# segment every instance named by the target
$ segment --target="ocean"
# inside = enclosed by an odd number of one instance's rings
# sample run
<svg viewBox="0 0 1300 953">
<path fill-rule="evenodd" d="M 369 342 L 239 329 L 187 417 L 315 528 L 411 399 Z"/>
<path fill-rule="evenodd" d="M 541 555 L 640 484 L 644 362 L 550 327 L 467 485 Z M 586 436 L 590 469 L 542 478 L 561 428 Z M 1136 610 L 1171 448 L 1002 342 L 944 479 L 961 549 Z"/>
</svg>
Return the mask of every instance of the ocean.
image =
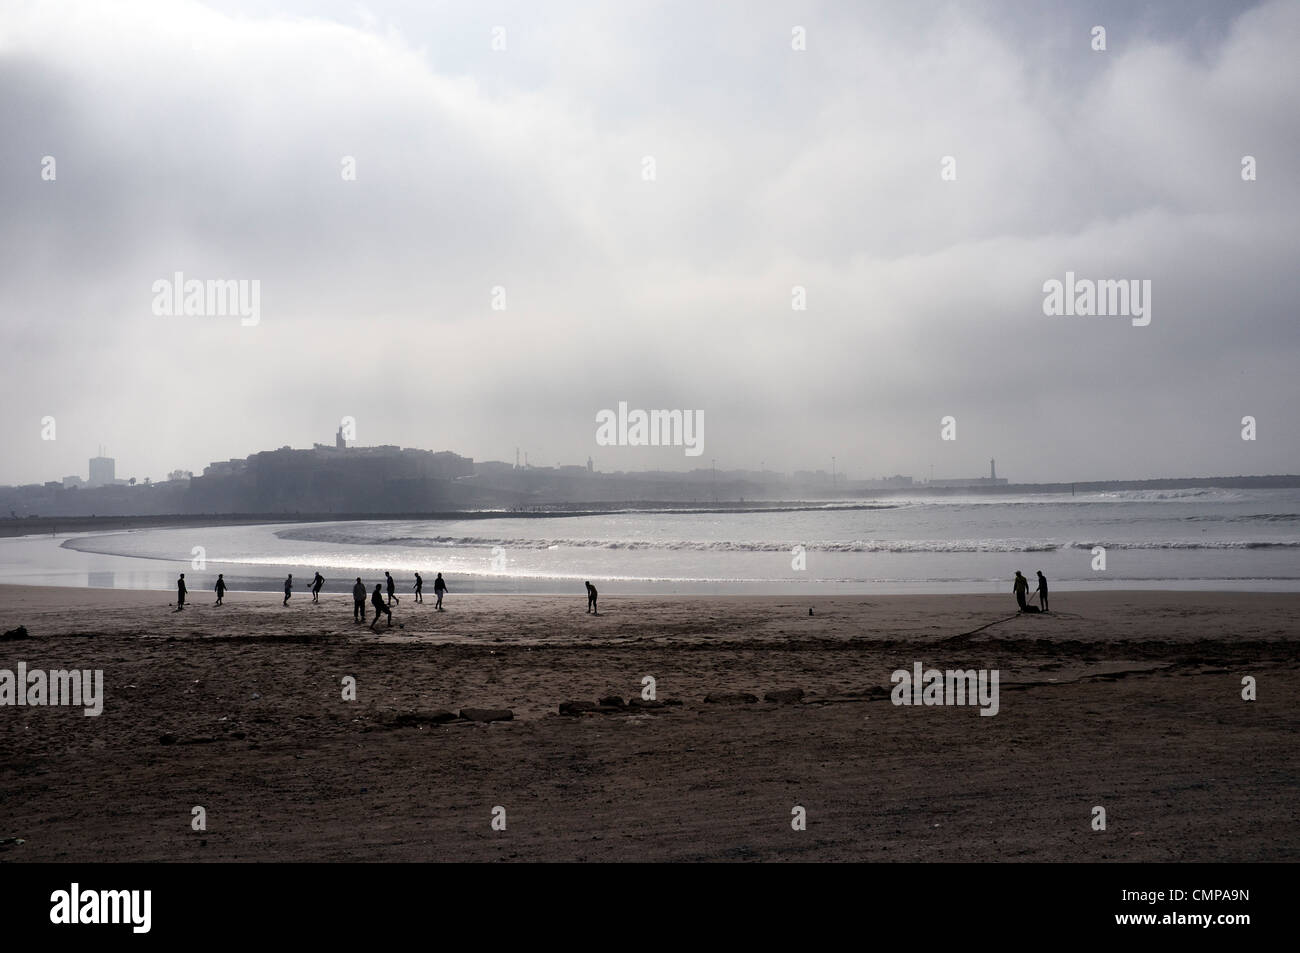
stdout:
<svg viewBox="0 0 1300 953">
<path fill-rule="evenodd" d="M 1009 590 L 1013 573 L 1043 571 L 1054 590 L 1105 588 L 1300 591 L 1300 490 L 1202 489 L 1070 495 L 894 497 L 830 503 L 796 503 L 747 511 L 630 509 L 593 516 L 527 516 L 505 513 L 450 520 L 383 520 L 135 530 L 0 540 L 0 582 L 114 588 L 173 589 L 178 572 L 185 572 L 190 590 L 210 589 L 219 571 L 234 590 L 278 590 L 288 572 L 303 590 L 316 570 L 327 578 L 327 591 L 348 591 L 356 575 L 371 584 L 390 570 L 404 593 L 418 570 L 429 584 L 440 570 L 454 592 L 583 593 L 583 580 L 591 580 L 603 594 L 720 593 L 736 594 L 990 592 Z"/>
</svg>

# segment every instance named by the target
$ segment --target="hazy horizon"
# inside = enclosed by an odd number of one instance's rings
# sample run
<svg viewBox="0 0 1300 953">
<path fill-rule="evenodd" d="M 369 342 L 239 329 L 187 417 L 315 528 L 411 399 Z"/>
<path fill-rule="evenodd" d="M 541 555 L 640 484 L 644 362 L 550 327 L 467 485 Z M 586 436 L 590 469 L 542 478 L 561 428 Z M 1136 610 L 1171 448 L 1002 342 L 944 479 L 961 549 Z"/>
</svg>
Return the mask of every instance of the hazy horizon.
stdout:
<svg viewBox="0 0 1300 953">
<path fill-rule="evenodd" d="M 1295 420 L 1300 192 L 1296 3 L 1019 4 L 683 3 L 588 5 L 248 2 L 13 3 L 0 11 L 0 242 L 6 357 L 0 388 L 0 485 L 81 477 L 101 444 L 123 476 L 152 477 L 277 447 L 330 443 L 342 417 L 355 418 L 358 445 L 398 444 L 511 462 L 517 446 L 537 466 L 595 463 L 597 470 L 830 470 L 861 480 L 900 473 L 920 480 L 997 474 L 1022 483 L 1300 473 L 1300 423 Z M 620 403 L 703 413 L 703 449 L 598 445 L 595 415 Z M 1124 317 L 1046 316 L 1044 282 L 1077 278 L 1150 281 L 1149 325 Z M 258 317 L 157 315 L 155 283 L 178 274 L 202 281 L 259 282 Z M 1241 439 L 1244 416 L 1257 420 L 1257 439 Z M 1094 25 L 1106 27 L 1106 50 L 1092 49 Z M 1243 156 L 1257 163 L 1257 179 L 1243 180 Z M 940 439 L 950 415 L 957 439 Z"/>
<path fill-rule="evenodd" d="M 1116 475 L 1067 476 L 1059 479 L 1023 480 L 1008 475 L 999 463 L 997 471 L 998 479 L 1007 479 L 1009 485 L 1028 484 L 1059 484 L 1111 482 L 1131 482 L 1147 480 L 1191 480 L 1299 476 L 1300 473 L 1207 473 L 1203 474 L 1169 473 L 1146 477 Z M 922 473 L 864 473 L 846 472 L 838 466 L 834 471 L 841 485 L 861 481 L 873 481 L 899 476 L 911 477 L 915 480 L 917 489 L 924 489 L 929 480 L 968 479 L 988 477 L 989 469 L 987 460 L 983 472 L 957 473 L 926 472 Z M 820 470 L 830 476 L 832 469 L 818 462 L 777 470 L 769 464 L 763 469 L 741 465 L 725 467 L 719 462 L 715 469 L 719 473 L 730 472 L 761 473 L 775 479 L 792 477 L 797 472 L 814 473 Z M 597 475 L 633 474 L 651 472 L 676 473 L 686 476 L 693 472 L 708 472 L 712 469 L 707 460 L 702 463 L 696 457 L 690 466 L 680 468 L 651 466 L 640 468 L 592 466 Z M 167 481 L 168 475 L 140 475 L 122 470 L 121 463 L 106 449 L 105 456 L 115 459 L 117 480 L 135 477 L 140 484 L 147 476 L 155 483 Z M 539 468 L 585 465 L 585 461 L 562 461 L 542 462 L 525 458 L 521 452 L 518 465 Z M 283 449 L 308 450 L 312 447 L 282 445 L 253 451 L 233 458 L 242 460 L 261 452 L 272 452 Z M 435 452 L 446 451 L 457 453 L 455 448 L 431 447 L 417 447 L 407 444 L 392 444 L 401 448 Z M 474 463 L 510 463 L 514 461 L 498 458 L 474 459 Z M 191 470 L 192 476 L 201 476 L 204 465 L 193 468 L 180 467 L 172 469 Z M 47 480 L 34 480 L 24 484 L 0 484 L 6 486 L 40 484 Z M 980 488 L 973 484 L 968 490 L 976 493 Z M 79 476 L 87 477 L 84 466 Z M 371 445 L 356 444 L 361 449 Z M 224 462 L 226 458 L 207 462 Z M 48 480 L 62 479 L 49 476 Z"/>
</svg>

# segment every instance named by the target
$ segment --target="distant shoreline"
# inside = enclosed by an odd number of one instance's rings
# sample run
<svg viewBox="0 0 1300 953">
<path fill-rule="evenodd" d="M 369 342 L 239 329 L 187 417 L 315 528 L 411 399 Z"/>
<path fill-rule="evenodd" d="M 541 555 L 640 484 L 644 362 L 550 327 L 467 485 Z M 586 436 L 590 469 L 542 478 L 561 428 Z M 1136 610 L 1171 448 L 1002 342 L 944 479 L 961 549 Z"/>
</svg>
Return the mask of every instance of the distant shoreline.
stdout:
<svg viewBox="0 0 1300 953">
<path fill-rule="evenodd" d="M 846 506 L 854 501 L 903 496 L 927 496 L 940 497 L 1033 494 L 1093 493 L 1142 490 L 1223 489 L 1300 489 L 1300 474 L 1212 478 L 1174 478 L 1150 480 L 945 487 L 918 486 L 874 489 L 848 488 L 812 499 L 708 501 L 638 500 L 586 503 L 551 502 L 525 508 L 492 508 L 389 512 L 348 512 L 192 513 L 188 514 L 29 516 L 0 519 L 0 537 L 165 527 L 216 526 L 381 520 L 461 520 L 511 518 L 544 518 L 594 516 L 629 511 L 737 512 L 774 512 L 809 509 L 838 504 Z"/>
<path fill-rule="evenodd" d="M 561 504 L 521 510 L 489 509 L 427 512 L 359 513 L 178 514 L 123 516 L 25 517 L 0 519 L 0 538 L 9 537 L 152 528 L 179 528 L 209 526 L 264 525 L 268 524 L 400 520 L 463 520 L 509 518 L 544 518 L 598 516 L 633 510 L 674 510 L 698 512 L 766 512 L 820 507 L 831 500 L 805 503 L 775 502 L 765 505 L 761 503 L 707 504 L 697 503 L 649 502 L 567 507 Z"/>
</svg>

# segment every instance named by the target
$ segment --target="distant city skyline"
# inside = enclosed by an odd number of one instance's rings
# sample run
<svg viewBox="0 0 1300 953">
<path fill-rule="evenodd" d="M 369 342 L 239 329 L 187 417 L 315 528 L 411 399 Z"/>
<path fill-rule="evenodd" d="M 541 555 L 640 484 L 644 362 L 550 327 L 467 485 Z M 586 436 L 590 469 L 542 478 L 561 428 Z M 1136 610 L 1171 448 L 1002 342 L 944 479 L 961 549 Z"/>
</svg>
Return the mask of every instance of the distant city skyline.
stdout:
<svg viewBox="0 0 1300 953">
<path fill-rule="evenodd" d="M 512 465 L 525 470 L 582 469 L 605 475 L 663 472 L 684 476 L 710 470 L 731 474 L 765 475 L 780 480 L 805 481 L 818 475 L 843 488 L 862 483 L 882 484 L 904 480 L 918 487 L 954 488 L 983 485 L 996 486 L 1086 482 L 1198 479 L 1294 475 L 1282 472 L 1275 474 L 1253 473 L 1169 473 L 1141 477 L 1122 474 L 1067 477 L 1056 480 L 1013 480 L 997 474 L 996 458 L 988 458 L 988 474 L 902 473 L 851 473 L 837 467 L 832 456 L 830 466 L 818 466 L 815 461 L 777 471 L 761 460 L 757 465 L 672 467 L 597 467 L 591 455 L 584 463 L 559 461 L 534 463 L 523 456 Z M 341 426 L 333 446 L 314 440 L 310 446 L 294 447 L 288 444 L 252 451 L 248 454 L 210 461 L 192 470 L 174 468 L 159 479 L 148 475 L 115 476 L 116 458 L 107 456 L 102 444 L 94 457 L 88 459 L 87 478 L 77 473 L 0 486 L 44 485 L 59 482 L 66 487 L 74 485 L 92 488 L 112 484 L 120 485 L 154 483 L 198 475 L 229 472 L 229 465 L 242 462 L 258 454 L 284 450 L 336 449 L 369 450 L 393 449 L 460 456 L 473 461 L 475 465 L 511 465 L 506 459 L 478 460 L 450 448 L 415 447 L 402 444 L 343 444 Z"/>
</svg>

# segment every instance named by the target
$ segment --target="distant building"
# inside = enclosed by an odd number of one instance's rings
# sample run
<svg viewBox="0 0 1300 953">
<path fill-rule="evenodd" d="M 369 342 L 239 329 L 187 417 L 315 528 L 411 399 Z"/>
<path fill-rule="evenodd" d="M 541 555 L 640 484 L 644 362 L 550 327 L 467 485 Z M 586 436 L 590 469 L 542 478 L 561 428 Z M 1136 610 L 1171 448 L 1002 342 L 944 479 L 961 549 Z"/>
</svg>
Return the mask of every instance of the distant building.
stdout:
<svg viewBox="0 0 1300 953">
<path fill-rule="evenodd" d="M 520 468 L 518 464 L 511 465 L 510 463 L 502 461 L 482 461 L 473 463 L 473 472 L 476 474 L 499 476 L 509 473 Z"/>
<path fill-rule="evenodd" d="M 202 476 L 207 477 L 227 477 L 237 475 L 246 469 L 247 463 L 245 459 L 232 458 L 226 461 L 215 461 L 204 468 Z"/>
<path fill-rule="evenodd" d="M 62 486 L 65 488 L 78 488 L 84 486 L 86 482 L 83 478 L 78 475 L 65 476 L 62 480 Z"/>
<path fill-rule="evenodd" d="M 113 484 L 115 480 L 115 459 L 102 456 L 89 459 L 89 479 L 87 485 L 91 487 L 107 486 Z"/>
<path fill-rule="evenodd" d="M 1009 481 L 1005 478 L 997 478 L 996 473 L 995 459 L 990 459 L 990 475 L 986 477 L 958 479 L 933 479 L 926 485 L 939 488 L 975 488 L 1007 485 Z"/>
<path fill-rule="evenodd" d="M 799 470 L 793 472 L 793 480 L 797 483 L 817 483 L 830 482 L 831 476 L 825 469 L 819 469 L 815 471 Z"/>
<path fill-rule="evenodd" d="M 314 443 L 310 450 L 295 450 L 287 446 L 277 450 L 254 453 L 244 459 L 211 462 L 200 476 L 188 480 L 187 505 L 208 511 L 257 512 L 298 511 L 323 512 L 417 512 L 448 505 L 452 482 L 474 474 L 474 460 L 445 451 L 437 452 L 387 445 L 365 447 L 345 445 L 341 427 L 333 444 Z"/>
<path fill-rule="evenodd" d="M 860 481 L 853 484 L 851 488 L 860 489 L 902 489 L 914 486 L 912 476 L 894 475 L 871 480 Z"/>
</svg>

